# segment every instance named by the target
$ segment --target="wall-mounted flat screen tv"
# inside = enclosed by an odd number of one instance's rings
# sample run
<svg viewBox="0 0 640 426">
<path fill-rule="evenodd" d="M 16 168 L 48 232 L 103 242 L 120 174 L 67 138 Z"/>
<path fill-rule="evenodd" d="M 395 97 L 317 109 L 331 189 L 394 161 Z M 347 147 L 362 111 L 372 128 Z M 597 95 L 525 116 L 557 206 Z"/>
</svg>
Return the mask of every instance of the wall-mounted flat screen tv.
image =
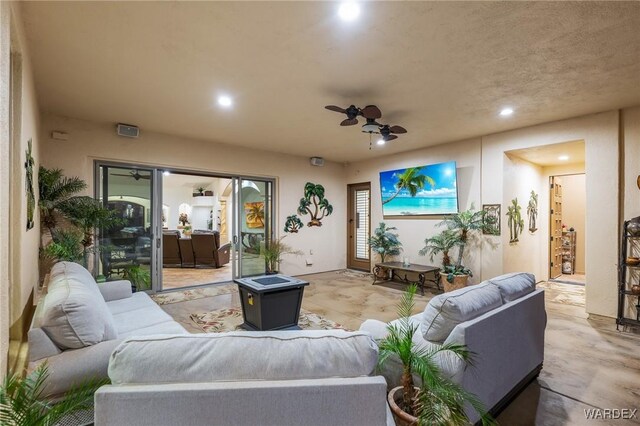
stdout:
<svg viewBox="0 0 640 426">
<path fill-rule="evenodd" d="M 380 181 L 383 213 L 383 217 L 403 216 L 447 215 L 458 212 L 457 176 L 455 161 L 416 167 L 380 172 Z"/>
</svg>

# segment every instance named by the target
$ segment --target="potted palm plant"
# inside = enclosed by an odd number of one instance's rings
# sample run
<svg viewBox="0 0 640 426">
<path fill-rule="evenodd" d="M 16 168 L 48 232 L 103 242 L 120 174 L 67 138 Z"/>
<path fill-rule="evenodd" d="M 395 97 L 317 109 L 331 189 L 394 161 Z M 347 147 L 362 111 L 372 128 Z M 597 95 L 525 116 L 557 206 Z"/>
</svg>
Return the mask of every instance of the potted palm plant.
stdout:
<svg viewBox="0 0 640 426">
<path fill-rule="evenodd" d="M 283 254 L 288 254 L 303 255 L 302 251 L 294 249 L 283 241 L 286 236 L 279 238 L 274 238 L 268 241 L 261 249 L 261 253 L 265 260 L 267 274 L 278 274 Z"/>
<path fill-rule="evenodd" d="M 483 424 L 491 424 L 492 420 L 485 412 L 477 397 L 468 392 L 445 376 L 434 359 L 440 352 L 449 352 L 466 362 L 471 362 L 471 354 L 464 345 L 446 344 L 429 348 L 420 347 L 414 343 L 414 336 L 418 331 L 419 325 L 410 321 L 414 308 L 414 298 L 417 286 L 413 284 L 407 288 L 397 307 L 399 319 L 388 326 L 388 335 L 379 342 L 379 368 L 383 367 L 392 357 L 400 360 L 402 366 L 401 385 L 392 389 L 388 396 L 389 405 L 398 423 L 404 425 L 432 424 L 439 425 L 457 425 L 468 424 L 469 420 L 465 412 L 465 404 L 470 404 L 481 416 Z M 421 379 L 421 386 L 416 386 L 414 375 Z"/>
<path fill-rule="evenodd" d="M 435 256 L 442 253 L 442 271 L 440 280 L 445 292 L 451 291 L 456 288 L 456 279 L 460 279 L 461 275 L 453 276 L 451 281 L 448 280 L 448 276 L 449 272 L 452 268 L 451 262 L 451 258 L 449 254 L 450 250 L 459 245 L 460 241 L 459 234 L 453 230 L 447 229 L 438 234 L 425 240 L 425 245 L 419 252 L 420 255 L 424 256 L 428 255 L 431 261 L 433 261 Z"/>
<path fill-rule="evenodd" d="M 383 264 L 388 256 L 398 256 L 402 250 L 402 245 L 398 238 L 398 233 L 391 232 L 398 229 L 394 227 L 388 227 L 384 222 L 380 222 L 379 226 L 374 230 L 374 234 L 370 236 L 368 241 L 371 249 L 380 256 L 381 261 Z M 388 272 L 382 268 L 378 268 L 378 278 L 385 278 Z"/>
<path fill-rule="evenodd" d="M 492 222 L 492 218 L 487 217 L 484 210 L 476 211 L 472 204 L 470 209 L 453 214 L 438 224 L 440 226 L 445 225 L 449 231 L 454 232 L 458 239 L 458 254 L 457 259 L 454 263 L 444 266 L 444 273 L 440 277 L 444 277 L 447 283 L 451 284 L 448 291 L 466 286 L 470 276 L 473 276 L 471 270 L 463 265 L 463 260 L 466 248 L 469 244 L 472 237 L 477 234 L 490 229 Z"/>
<path fill-rule="evenodd" d="M 25 426 L 45 426 L 63 424 L 66 417 L 78 412 L 92 409 L 94 394 L 99 387 L 109 383 L 108 379 L 86 381 L 65 394 L 63 398 L 55 403 L 45 400 L 44 391 L 48 370 L 46 364 L 42 364 L 28 376 L 24 377 L 16 375 L 6 377 L 4 383 L 0 388 L 0 424 L 4 425 Z"/>
</svg>

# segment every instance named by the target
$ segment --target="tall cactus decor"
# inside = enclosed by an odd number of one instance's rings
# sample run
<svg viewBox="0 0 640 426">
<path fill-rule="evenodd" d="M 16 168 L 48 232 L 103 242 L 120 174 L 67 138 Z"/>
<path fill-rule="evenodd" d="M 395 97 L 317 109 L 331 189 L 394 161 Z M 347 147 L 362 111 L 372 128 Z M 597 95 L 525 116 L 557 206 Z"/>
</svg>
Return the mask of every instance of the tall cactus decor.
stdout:
<svg viewBox="0 0 640 426">
<path fill-rule="evenodd" d="M 304 197 L 300 199 L 300 203 L 298 209 L 298 214 L 303 215 L 310 214 L 310 220 L 307 224 L 308 227 L 318 226 L 322 226 L 321 220 L 326 216 L 332 215 L 333 208 L 329 202 L 325 197 L 325 190 L 322 185 L 309 182 L 306 182 L 304 189 Z"/>
<path fill-rule="evenodd" d="M 288 216 L 285 223 L 284 232 L 291 233 L 298 233 L 299 229 L 301 229 L 304 225 L 303 223 L 297 215 L 291 215 L 289 216 Z"/>
<path fill-rule="evenodd" d="M 523 219 L 521 215 L 521 207 L 518 203 L 517 198 L 514 198 L 511 205 L 508 208 L 507 214 L 508 218 L 508 224 L 510 231 L 510 243 L 517 243 L 519 240 L 519 235 L 521 235 L 525 224 Z"/>
<path fill-rule="evenodd" d="M 533 233 L 537 231 L 536 223 L 538 212 L 538 195 L 532 190 L 527 208 L 527 212 L 529 223 L 529 232 Z"/>
</svg>

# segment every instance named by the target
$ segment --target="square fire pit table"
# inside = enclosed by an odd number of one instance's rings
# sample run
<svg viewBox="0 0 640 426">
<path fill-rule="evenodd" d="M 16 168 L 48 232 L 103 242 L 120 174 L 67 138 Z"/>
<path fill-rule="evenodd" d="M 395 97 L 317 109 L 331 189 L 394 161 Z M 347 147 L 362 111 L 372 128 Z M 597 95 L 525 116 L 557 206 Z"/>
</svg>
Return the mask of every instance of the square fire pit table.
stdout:
<svg viewBox="0 0 640 426">
<path fill-rule="evenodd" d="M 261 331 L 282 329 L 299 330 L 298 321 L 304 289 L 309 283 L 300 279 L 278 274 L 235 279 L 234 281 L 238 286 L 240 296 L 244 322 L 241 326 L 248 330 L 257 330 Z"/>
</svg>

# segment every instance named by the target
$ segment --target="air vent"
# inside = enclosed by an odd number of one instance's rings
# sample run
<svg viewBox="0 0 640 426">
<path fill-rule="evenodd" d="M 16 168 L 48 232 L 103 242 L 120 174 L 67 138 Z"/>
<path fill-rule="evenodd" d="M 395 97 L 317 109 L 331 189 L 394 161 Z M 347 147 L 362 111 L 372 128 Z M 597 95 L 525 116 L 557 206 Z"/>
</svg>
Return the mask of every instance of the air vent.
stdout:
<svg viewBox="0 0 640 426">
<path fill-rule="evenodd" d="M 139 136 L 139 128 L 136 126 L 127 124 L 119 123 L 117 125 L 117 132 L 118 136 L 120 136 L 132 138 L 138 138 Z"/>
</svg>

